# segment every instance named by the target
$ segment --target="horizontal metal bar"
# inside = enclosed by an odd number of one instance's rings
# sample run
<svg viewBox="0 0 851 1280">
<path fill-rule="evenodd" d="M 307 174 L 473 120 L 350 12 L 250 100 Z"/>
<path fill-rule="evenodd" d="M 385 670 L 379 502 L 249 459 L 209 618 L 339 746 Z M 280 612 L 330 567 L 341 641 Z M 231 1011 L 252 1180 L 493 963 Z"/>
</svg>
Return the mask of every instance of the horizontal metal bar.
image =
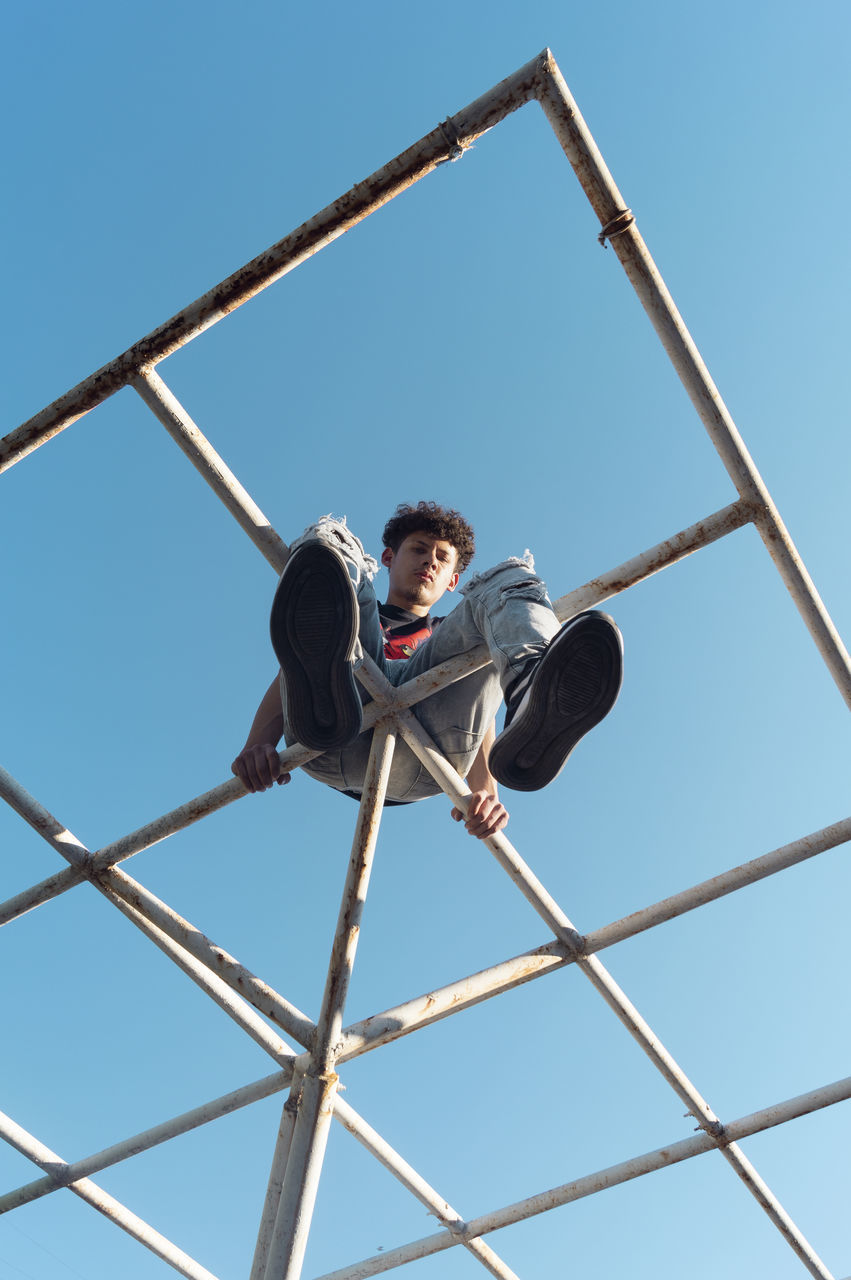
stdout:
<svg viewBox="0 0 851 1280">
<path fill-rule="evenodd" d="M 213 1274 L 195 1261 L 120 1202 L 88 1179 L 81 1179 L 69 1187 L 71 1191 L 189 1280 L 217 1280 Z M 42 1169 L 64 1164 L 60 1157 L 0 1111 L 0 1137 Z"/>
<path fill-rule="evenodd" d="M 753 503 L 741 499 L 717 511 L 610 570 L 563 595 L 555 601 L 553 608 L 560 621 L 564 622 L 582 611 L 596 606 L 742 527 L 756 519 Z M 395 705 L 409 707 L 447 685 L 464 678 L 490 661 L 487 646 L 481 645 L 438 666 L 395 688 Z"/>
<path fill-rule="evenodd" d="M 150 367 L 131 383 L 134 388 L 163 425 L 185 455 L 241 526 L 278 574 L 282 572 L 289 555 L 288 548 L 254 501 L 227 466 L 156 371 Z"/>
<path fill-rule="evenodd" d="M 60 1162 L 44 1177 L 23 1185 L 0 1196 L 0 1214 L 29 1203 L 79 1180 L 90 1176 L 223 1116 L 230 1114 L 252 1103 L 269 1097 L 289 1086 L 292 1071 L 282 1070 L 212 1100 L 84 1158 L 68 1164 Z"/>
<path fill-rule="evenodd" d="M 740 499 L 677 533 L 611 570 L 575 589 L 556 600 L 553 607 L 560 620 L 564 621 L 615 596 L 665 569 L 755 520 L 756 510 L 753 503 Z"/>
<path fill-rule="evenodd" d="M 596 952 L 666 921 L 718 899 L 851 840 L 851 817 L 849 817 L 713 877 L 586 935 L 585 948 L 587 953 Z"/>
<path fill-rule="evenodd" d="M 339 1062 L 343 1063 L 431 1024 L 563 967 L 572 962 L 572 953 L 562 942 L 552 941 L 543 946 L 506 960 L 349 1025 L 342 1032 Z"/>
<path fill-rule="evenodd" d="M 341 1036 L 340 1064 L 420 1028 L 572 963 L 574 959 L 561 942 L 555 940 L 346 1027 Z M 665 922 L 851 840 L 851 817 L 700 883 L 586 935 L 584 940 L 586 952 L 600 951 L 657 924 Z M 69 1167 L 69 1179 L 45 1178 L 0 1196 L 0 1213 L 37 1198 L 76 1176 L 86 1176 L 246 1104 L 287 1087 L 289 1075 L 281 1071 L 78 1162 Z"/>
<path fill-rule="evenodd" d="M 477 137 L 535 96 L 541 73 L 551 55 L 545 51 L 365 179 L 280 241 L 276 243 L 8 435 L 0 443 L 0 472 L 10 467 L 147 369 L 171 354 L 329 244 L 440 165 L 469 147 Z"/>
<path fill-rule="evenodd" d="M 224 783 L 157 818 L 90 855 L 89 874 L 98 874 L 119 862 L 127 859 L 193 824 L 202 818 L 249 794 L 240 780 L 232 778 Z M 88 874 L 69 868 L 44 880 L 0 904 L 0 925 L 4 925 L 83 882 Z M 279 753 L 280 762 L 288 771 L 297 768 L 322 753 L 296 744 Z M 11 783 L 15 796 L 22 792 L 34 807 L 43 808 L 4 770 L 0 769 L 0 796 L 16 807 L 6 790 L 7 781 Z M 363 729 L 369 729 L 384 712 L 382 707 L 370 705 L 364 708 Z M 30 823 L 42 834 L 46 834 L 34 823 Z"/>
<path fill-rule="evenodd" d="M 513 1225 L 545 1212 L 713 1150 L 715 1145 L 707 1134 L 701 1133 L 687 1139 L 670 1144 L 480 1216 L 468 1222 L 464 1232 L 465 1238 L 472 1238 Z M 740 1141 L 747 1137 L 851 1098 L 851 1076 L 837 1082 L 764 1109 L 729 1123 L 725 1129 L 731 1140 Z M 461 1243 L 455 1233 L 443 1231 L 320 1276 L 314 1280 L 363 1280 L 414 1260 L 444 1251 Z"/>
<path fill-rule="evenodd" d="M 348 1026 L 342 1033 L 341 1063 L 442 1019 L 571 964 L 575 957 L 561 942 L 553 941 L 467 976 Z M 668 921 L 851 840 L 851 817 L 707 880 L 585 935 L 583 953 L 592 954 L 632 937 L 653 926 Z"/>
<path fill-rule="evenodd" d="M 754 518 L 752 505 L 741 500 L 718 511 L 556 600 L 554 607 L 561 621 L 600 603 L 744 525 Z M 130 857 L 248 793 L 239 781 L 233 778 L 107 846 L 94 855 L 94 867 L 99 870 Z M 487 664 L 491 660 L 484 645 L 435 668 L 391 691 L 395 705 L 408 707 Z M 0 904 L 0 926 L 82 882 L 84 876 L 69 868 Z M 290 769 L 299 767 L 319 754 L 297 745 L 278 754 L 283 765 Z M 366 707 L 363 727 L 370 727 L 380 713 L 380 707 Z M 0 770 L 13 789 L 19 786 L 11 776 Z M 380 697 L 383 686 L 376 689 Z"/>
</svg>

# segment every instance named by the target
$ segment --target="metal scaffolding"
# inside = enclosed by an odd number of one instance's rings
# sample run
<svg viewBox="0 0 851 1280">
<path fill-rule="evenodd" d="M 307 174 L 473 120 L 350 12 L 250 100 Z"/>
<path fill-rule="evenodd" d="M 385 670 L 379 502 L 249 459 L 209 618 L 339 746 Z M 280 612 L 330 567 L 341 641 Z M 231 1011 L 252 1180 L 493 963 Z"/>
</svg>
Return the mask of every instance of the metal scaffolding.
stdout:
<svg viewBox="0 0 851 1280">
<path fill-rule="evenodd" d="M 82 1159 L 67 1162 L 9 1117 L 0 1115 L 0 1134 L 40 1169 L 43 1175 L 0 1196 L 1 1213 L 67 1187 L 184 1276 L 213 1280 L 209 1272 L 94 1182 L 98 1172 L 276 1092 L 286 1094 L 250 1280 L 293 1280 L 300 1275 L 331 1121 L 336 1119 L 438 1219 L 441 1230 L 328 1274 L 320 1280 L 356 1280 L 453 1247 L 464 1247 L 494 1277 L 516 1276 L 484 1237 L 522 1220 L 709 1151 L 718 1150 L 811 1275 L 827 1280 L 832 1275 L 739 1146 L 740 1139 L 851 1097 L 851 1076 L 734 1120 L 721 1120 L 608 972 L 599 953 L 621 941 L 851 840 L 851 816 L 583 936 L 503 833 L 484 843 L 546 925 L 548 941 L 533 950 L 346 1026 L 345 1007 L 394 746 L 400 736 L 458 808 L 466 810 L 470 790 L 431 742 L 411 708 L 437 688 L 462 678 L 489 661 L 483 649 L 460 657 L 396 689 L 367 658 L 358 676 L 371 698 L 364 725 L 374 730 L 368 771 L 355 829 L 324 993 L 315 1022 L 120 867 L 128 858 L 244 796 L 244 786 L 233 778 L 98 850 L 90 850 L 5 771 L 0 771 L 2 797 L 62 858 L 68 866 L 0 905 L 3 924 L 86 882 L 106 898 L 225 1011 L 274 1060 L 275 1072 Z M 642 1049 L 698 1125 L 695 1135 L 467 1220 L 337 1093 L 343 1063 L 569 964 L 577 966 Z M 286 563 L 289 549 L 157 373 L 160 362 L 443 163 L 459 158 L 481 135 L 525 103 L 539 102 L 601 224 L 600 240 L 612 245 L 739 494 L 738 500 L 563 596 L 554 606 L 561 620 L 607 600 L 749 523 L 755 526 L 844 699 L 851 707 L 851 662 L 771 499 L 549 51 L 543 52 L 270 248 L 0 441 L 0 470 L 8 469 L 124 386 L 132 385 L 278 574 Z M 297 744 L 279 755 L 287 771 L 303 765 L 316 754 Z"/>
</svg>

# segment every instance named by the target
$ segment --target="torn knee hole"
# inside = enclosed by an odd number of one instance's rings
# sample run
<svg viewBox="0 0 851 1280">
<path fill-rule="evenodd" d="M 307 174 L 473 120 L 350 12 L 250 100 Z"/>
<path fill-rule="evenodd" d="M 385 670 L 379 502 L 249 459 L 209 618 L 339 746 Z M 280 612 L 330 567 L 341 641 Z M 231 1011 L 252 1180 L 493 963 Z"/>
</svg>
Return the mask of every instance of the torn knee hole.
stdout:
<svg viewBox="0 0 851 1280">
<path fill-rule="evenodd" d="M 500 602 L 509 598 L 518 598 L 541 603 L 549 603 L 546 587 L 544 583 L 538 579 L 526 580 L 507 584 L 500 588 Z"/>
</svg>

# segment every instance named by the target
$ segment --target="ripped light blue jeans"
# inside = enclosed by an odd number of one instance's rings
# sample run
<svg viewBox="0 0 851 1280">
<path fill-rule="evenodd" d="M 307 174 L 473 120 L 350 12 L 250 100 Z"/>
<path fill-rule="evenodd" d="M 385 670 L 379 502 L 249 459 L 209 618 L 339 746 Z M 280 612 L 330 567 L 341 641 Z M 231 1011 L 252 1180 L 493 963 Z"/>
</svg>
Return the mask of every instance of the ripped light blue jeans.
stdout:
<svg viewBox="0 0 851 1280">
<path fill-rule="evenodd" d="M 486 643 L 492 663 L 415 704 L 414 714 L 461 776 L 465 777 L 497 712 L 504 692 L 529 659 L 539 655 L 560 628 L 541 579 L 535 575 L 531 553 L 510 559 L 472 577 L 461 589 L 463 599 L 408 659 L 385 659 L 377 600 L 372 584 L 379 565 L 342 521 L 326 515 L 292 544 L 292 550 L 312 540 L 327 542 L 345 557 L 360 609 L 358 656 L 367 653 L 396 687 L 451 658 Z M 338 790 L 359 794 L 362 789 L 372 736 L 369 730 L 341 751 L 330 751 L 304 765 L 304 772 Z M 414 801 L 438 794 L 440 787 L 400 738 L 396 745 L 386 798 L 397 803 Z M 285 734 L 288 745 L 292 740 L 284 703 Z"/>
</svg>

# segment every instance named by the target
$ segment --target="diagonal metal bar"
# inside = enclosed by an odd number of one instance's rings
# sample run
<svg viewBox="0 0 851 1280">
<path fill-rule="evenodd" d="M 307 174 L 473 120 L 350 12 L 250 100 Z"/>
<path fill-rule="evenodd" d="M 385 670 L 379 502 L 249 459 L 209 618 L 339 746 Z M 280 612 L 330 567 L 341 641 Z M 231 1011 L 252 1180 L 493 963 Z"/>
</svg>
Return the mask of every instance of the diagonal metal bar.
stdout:
<svg viewBox="0 0 851 1280">
<path fill-rule="evenodd" d="M 239 779 L 232 778 L 213 789 L 183 804 L 91 854 L 90 872 L 98 874 L 119 862 L 141 852 L 248 794 Z M 87 878 L 87 873 L 78 868 L 69 867 L 0 904 L 0 925 L 6 924 L 81 883 Z M 25 807 L 32 804 L 47 813 L 6 770 L 0 768 L 0 796 L 24 817 L 17 805 L 22 796 Z M 321 753 L 295 744 L 279 754 L 279 759 L 288 771 L 297 768 Z M 30 824 L 51 843 L 53 837 L 61 840 L 63 828 L 53 819 L 55 826 L 42 830 L 35 818 Z M 364 708 L 363 729 L 369 729 L 383 712 L 380 706 L 370 705 Z"/>
<path fill-rule="evenodd" d="M 470 1220 L 463 1234 L 468 1239 L 507 1227 L 588 1196 L 714 1150 L 716 1145 L 706 1133 L 700 1134 L 654 1150 Z M 851 1076 L 837 1082 L 731 1122 L 726 1128 L 731 1137 L 739 1140 L 851 1098 Z M 462 1242 L 456 1233 L 443 1231 L 320 1276 L 314 1280 L 363 1280 L 409 1262 L 453 1248 Z"/>
<path fill-rule="evenodd" d="M 81 1179 L 69 1187 L 71 1191 L 189 1280 L 216 1280 L 216 1277 L 117 1200 L 88 1179 Z M 0 1137 L 41 1168 L 64 1164 L 60 1157 L 4 1114 L 0 1112 Z"/>
<path fill-rule="evenodd" d="M 275 1094 L 290 1085 L 291 1070 L 281 1070 L 181 1114 L 171 1119 L 72 1163 L 59 1162 L 50 1168 L 49 1175 L 21 1186 L 0 1196 L 0 1214 L 33 1201 L 139 1154 L 214 1120 Z"/>
<path fill-rule="evenodd" d="M 11 466 L 138 376 L 142 370 L 155 365 L 329 244 L 447 160 L 456 158 L 487 130 L 534 97 L 542 68 L 551 55 L 547 52 L 535 58 L 368 177 L 280 241 L 255 258 L 0 441 L 0 472 Z"/>
<path fill-rule="evenodd" d="M 466 1224 L 457 1212 L 370 1126 L 352 1110 L 339 1093 L 334 1100 L 334 1113 L 346 1129 L 354 1135 L 452 1234 L 461 1236 L 461 1242 L 482 1264 L 488 1272 L 499 1280 L 518 1280 L 517 1274 L 480 1238 L 465 1238 Z"/>
<path fill-rule="evenodd" d="M 552 941 L 349 1025 L 342 1033 L 342 1048 L 338 1061 L 342 1063 L 421 1028 L 573 963 L 576 955 L 562 942 Z M 699 883 L 584 936 L 584 954 L 592 954 L 632 937 L 656 925 L 675 918 L 836 847 L 851 840 L 851 817 Z"/>
<path fill-rule="evenodd" d="M 340 1064 L 411 1032 L 574 962 L 565 945 L 553 941 L 348 1026 L 341 1034 Z M 598 951 L 836 847 L 851 840 L 851 817 L 689 888 L 586 935 L 585 952 Z M 35 1199 L 77 1178 L 88 1176 L 189 1130 L 288 1086 L 290 1073 L 280 1071 L 64 1168 L 63 1174 L 53 1169 L 51 1175 L 0 1196 L 0 1213 Z"/>
<path fill-rule="evenodd" d="M 456 158 L 478 134 L 533 97 L 538 98 L 615 250 L 661 338 L 743 501 L 728 509 L 755 523 L 841 691 L 851 705 L 851 662 L 708 373 L 605 166 L 551 55 L 548 50 L 474 103 L 245 268 L 0 443 L 0 469 L 15 462 L 121 386 L 142 381 L 142 397 L 157 401 L 159 417 L 167 416 L 195 461 L 214 471 L 219 461 L 187 416 L 153 372 L 152 365 L 289 270 L 447 158 Z M 578 962 L 662 1072 L 677 1089 L 675 1066 L 586 944 L 509 844 L 498 839 L 490 845 L 508 872 L 560 939 L 565 956 Z M 827 1275 L 768 1191 L 717 1120 L 684 1078 L 678 1084 L 697 1101 L 700 1122 L 792 1243 L 814 1275 Z M 92 856 L 65 831 L 52 831 L 52 842 L 73 864 L 64 878 L 54 877 L 6 904 L 5 920 L 105 868 L 129 853 Z M 398 691 L 388 696 L 399 708 L 427 694 Z M 388 694 L 368 665 L 361 674 L 364 685 Z M 568 611 L 589 606 L 565 597 L 558 605 Z M 166 917 L 166 906 L 148 902 L 145 907 Z M 206 980 L 202 967 L 195 960 L 186 968 Z M 326 1102 L 330 1105 L 334 1087 L 327 1072 Z M 256 1019 L 259 1041 L 272 1034 Z M 314 1072 L 317 1065 L 304 1055 L 300 1064 Z M 613 584 L 592 584 L 590 596 Z M 251 523 L 254 518 L 243 503 L 240 514 Z M 306 1140 L 309 1146 L 317 1128 L 310 1123 Z M 339 1048 L 328 1039 L 327 1048 L 334 1058 Z M 152 937 L 158 930 L 142 915 Z M 444 788 L 459 803 L 451 782 Z M 215 477 L 213 487 L 229 503 Z M 142 914 L 125 902 L 122 910 Z M 407 712 L 409 733 L 416 724 Z M 124 874 L 109 873 L 107 883 Z M 273 563 L 281 548 L 272 546 Z M 168 948 L 181 949 L 163 936 Z M 307 1076 L 310 1089 L 319 1078 Z"/>
<path fill-rule="evenodd" d="M 87 1174 L 115 1163 L 261 1097 L 269 1096 L 292 1081 L 301 1090 L 304 1066 L 310 1063 L 310 1055 L 301 1056 L 295 1077 L 296 1057 L 255 1014 L 218 979 L 124 902 L 116 901 L 116 905 L 167 955 L 275 1060 L 285 1064 L 284 1071 L 219 1100 L 214 1108 L 200 1108 L 195 1111 L 90 1158 L 71 1165 L 58 1159 L 41 1163 L 50 1169 L 50 1176 L 21 1190 L 45 1194 L 65 1187 L 75 1191 L 81 1182 L 97 1196 L 99 1188 L 87 1182 Z M 454 1229 L 463 1225 L 463 1220 L 390 1146 L 354 1109 L 337 1097 L 333 1111 L 351 1133 L 443 1222 L 452 1222 Z M 295 1109 L 285 1106 L 281 1121 L 278 1146 L 270 1180 L 274 1203 L 280 1197 L 295 1121 Z M 474 1240 L 469 1249 L 498 1280 L 517 1280 L 513 1272 L 488 1246 Z M 266 1266 L 272 1223 L 264 1213 L 253 1274 L 263 1276 Z M 364 894 L 357 893 L 360 906 L 347 913 L 348 927 L 342 933 L 355 943 Z M 33 1194 L 10 1194 L 0 1204 L 0 1212 L 39 1197 Z M 330 966 L 339 987 L 340 964 Z M 16 1132 L 18 1127 L 9 1119 L 9 1133 Z M 112 892 L 103 886 L 101 891 L 112 899 Z"/>
<path fill-rule="evenodd" d="M 221 979 L 225 984 L 302 1045 L 309 1045 L 314 1031 L 314 1023 L 290 1002 L 139 883 L 117 868 L 112 868 L 100 877 L 93 877 L 93 883 L 107 891 L 110 900 L 122 910 L 127 906 Z"/>
<path fill-rule="evenodd" d="M 131 384 L 160 421 L 183 452 L 276 571 L 281 574 L 289 554 L 288 548 L 254 501 L 227 466 L 156 371 L 151 367 L 143 371 Z"/>
<path fill-rule="evenodd" d="M 830 1280 L 830 1275 L 806 1239 L 760 1177 L 751 1163 L 734 1143 L 729 1143 L 722 1123 L 597 957 L 581 953 L 583 942 L 570 922 L 501 832 L 484 841 L 533 907 L 564 943 L 577 952 L 575 961 L 705 1131 L 716 1140 L 724 1157 L 810 1272 L 821 1280 Z M 396 721 L 406 742 L 457 806 L 466 812 L 470 790 L 446 761 L 410 711 L 401 711 Z"/>
<path fill-rule="evenodd" d="M 631 587 L 753 520 L 752 506 L 741 499 L 559 598 L 553 607 L 562 621 Z M 99 870 L 125 860 L 247 794 L 239 781 L 233 778 L 108 845 L 93 855 L 95 868 Z M 462 678 L 490 662 L 486 647 L 482 645 L 392 690 L 393 705 L 409 707 L 449 684 Z M 0 904 L 0 926 L 84 881 L 84 873 L 69 867 Z M 278 754 L 287 769 L 299 767 L 318 754 L 297 744 Z M 14 808 L 17 782 L 4 770 L 0 769 L 0 792 Z M 364 728 L 371 727 L 381 709 L 371 705 L 364 710 Z M 387 696 L 388 686 L 379 686 L 377 696 Z"/>
<path fill-rule="evenodd" d="M 4 771 L 0 771 L 0 792 L 23 818 L 62 856 L 117 905 L 125 903 L 139 914 L 129 916 L 137 924 L 139 917 L 146 920 L 215 973 L 302 1044 L 309 1044 L 315 1025 L 304 1014 L 138 882 L 116 867 L 109 865 L 98 875 L 94 869 L 97 861 L 77 838 Z"/>
<path fill-rule="evenodd" d="M 539 81 L 538 99 L 604 230 L 611 228 L 610 242 L 740 496 L 756 504 L 761 513 L 757 526 L 769 553 L 847 704 L 851 707 L 851 658 L 826 610 L 769 493 L 704 362 L 609 171 L 554 59 L 551 55 Z"/>
<path fill-rule="evenodd" d="M 519 887 L 560 939 L 578 956 L 576 961 L 703 1125 L 720 1137 L 723 1126 L 678 1067 L 595 956 L 580 958 L 578 952 L 581 940 L 568 919 L 504 837 L 498 836 L 487 842 Z M 336 1075 L 327 1070 L 306 1077 L 301 1100 L 312 1119 L 299 1149 L 303 1179 L 286 1200 L 294 1216 L 275 1229 L 269 1265 L 277 1265 L 286 1255 L 294 1277 L 299 1273 L 307 1237 L 301 1205 L 306 1202 L 308 1224 L 329 1121 Z M 723 1153 L 769 1216 L 815 1275 L 824 1275 L 816 1255 L 742 1153 L 734 1146 L 723 1146 Z M 462 782 L 437 752 L 409 711 L 400 712 L 400 727 L 407 741 L 448 791 L 447 783 L 458 792 L 449 791 L 456 803 L 463 802 Z M 65 838 L 55 845 L 68 859 L 85 860 L 88 852 L 62 827 Z M 318 1061 L 330 1061 L 332 1029 L 328 1027 L 318 1050 Z M 379 694 L 388 682 L 367 663 L 367 680 Z M 344 995 L 348 980 L 344 968 L 332 962 L 328 980 L 334 972 Z M 60 825 L 45 810 L 37 816 L 40 828 Z M 19 792 L 16 796 L 17 810 L 27 812 Z M 124 878 L 124 874 L 112 869 L 107 876 Z M 343 1005 L 333 1002 L 331 1007 L 341 1009 Z"/>
<path fill-rule="evenodd" d="M 268 1053 L 285 1070 L 291 1070 L 296 1057 L 295 1051 L 283 1042 L 246 1000 L 237 995 L 226 982 L 154 924 L 139 910 L 122 899 L 107 885 L 94 881 L 95 887 L 196 984 L 256 1043 Z"/>
</svg>

